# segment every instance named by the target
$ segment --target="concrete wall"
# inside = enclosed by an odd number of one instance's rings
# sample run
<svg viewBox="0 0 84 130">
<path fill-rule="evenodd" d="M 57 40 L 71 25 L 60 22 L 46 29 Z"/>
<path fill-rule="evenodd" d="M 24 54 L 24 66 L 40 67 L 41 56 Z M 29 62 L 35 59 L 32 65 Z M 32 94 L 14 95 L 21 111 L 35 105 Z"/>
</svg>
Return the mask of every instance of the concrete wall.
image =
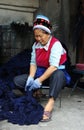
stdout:
<svg viewBox="0 0 84 130">
<path fill-rule="evenodd" d="M 39 0 L 2 0 L 2 1 L 0 0 L 0 24 L 9 24 L 13 21 L 28 22 L 30 24 L 32 24 L 33 20 L 33 14 L 35 11 L 39 6 Z"/>
<path fill-rule="evenodd" d="M 80 1 L 81 0 L 70 0 L 69 9 L 70 7 L 70 22 L 69 29 L 70 27 L 69 34 L 70 41 L 69 48 L 69 53 L 71 58 L 72 64 L 75 64 L 76 62 L 76 47 L 74 48 L 73 34 L 76 21 L 79 10 L 78 9 Z"/>
<path fill-rule="evenodd" d="M 33 37 L 32 30 L 30 33 L 28 26 L 24 23 L 28 23 L 29 26 L 32 26 L 33 20 L 33 16 L 34 12 L 38 9 L 39 5 L 39 0 L 0 0 L 0 52 L 1 50 L 0 59 L 0 63 L 3 62 L 3 63 L 6 62 L 12 57 L 23 50 L 27 48 L 31 49 L 31 45 L 33 42 Z M 14 23 L 13 28 L 11 26 L 12 23 Z M 26 30 L 25 28 L 26 26 Z M 25 29 L 25 33 L 24 31 Z"/>
</svg>

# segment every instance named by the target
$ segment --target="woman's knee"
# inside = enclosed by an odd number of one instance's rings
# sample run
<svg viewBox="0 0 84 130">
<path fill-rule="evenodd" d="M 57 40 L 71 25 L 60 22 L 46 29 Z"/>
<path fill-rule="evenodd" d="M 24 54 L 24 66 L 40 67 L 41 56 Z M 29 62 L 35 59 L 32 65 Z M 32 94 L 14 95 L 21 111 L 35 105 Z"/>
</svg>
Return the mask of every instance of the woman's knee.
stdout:
<svg viewBox="0 0 84 130">
<path fill-rule="evenodd" d="M 60 78 L 64 77 L 64 72 L 61 70 L 57 70 L 53 72 L 51 76 L 51 77 L 55 77 L 56 78 L 57 77 L 59 78 L 62 77 Z"/>
<path fill-rule="evenodd" d="M 13 82 L 14 80 L 14 84 L 19 87 L 23 87 L 26 82 L 28 75 L 26 74 L 22 74 L 24 75 L 21 75 L 14 77 Z"/>
</svg>

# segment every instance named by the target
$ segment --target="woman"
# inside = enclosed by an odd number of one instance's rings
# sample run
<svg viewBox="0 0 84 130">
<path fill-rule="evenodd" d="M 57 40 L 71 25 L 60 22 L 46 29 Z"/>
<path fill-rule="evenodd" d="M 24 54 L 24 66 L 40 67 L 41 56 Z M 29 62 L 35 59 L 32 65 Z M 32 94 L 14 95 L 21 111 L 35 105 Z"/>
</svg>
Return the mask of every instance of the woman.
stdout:
<svg viewBox="0 0 84 130">
<path fill-rule="evenodd" d="M 30 67 L 29 75 L 23 75 L 19 76 L 14 79 L 15 84 L 20 87 L 24 87 L 25 85 L 25 91 L 29 90 L 30 91 L 34 91 L 40 88 L 45 81 L 49 79 L 49 88 L 50 86 L 49 93 L 49 99 L 44 109 L 44 113 L 42 119 L 42 121 L 48 121 L 50 120 L 52 111 L 54 107 L 54 103 L 63 86 L 67 83 L 65 82 L 68 81 L 65 75 L 65 64 L 67 60 L 67 57 L 65 49 L 62 46 L 59 40 L 52 36 L 51 33 L 51 24 L 49 19 L 45 16 L 41 15 L 37 15 L 37 16 L 34 22 L 33 29 L 36 42 L 33 44 L 31 56 Z"/>
</svg>

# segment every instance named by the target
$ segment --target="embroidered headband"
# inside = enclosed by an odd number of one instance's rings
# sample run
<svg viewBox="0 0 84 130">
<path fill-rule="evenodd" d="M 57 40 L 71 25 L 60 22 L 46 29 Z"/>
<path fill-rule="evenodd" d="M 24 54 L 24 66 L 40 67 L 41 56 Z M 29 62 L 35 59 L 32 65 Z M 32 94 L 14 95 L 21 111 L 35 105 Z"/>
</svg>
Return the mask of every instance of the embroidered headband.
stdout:
<svg viewBox="0 0 84 130">
<path fill-rule="evenodd" d="M 49 20 L 46 16 L 41 15 L 37 15 L 37 16 L 33 24 L 33 30 L 37 28 L 41 29 L 49 33 L 51 33 L 51 29 L 52 27 Z"/>
</svg>

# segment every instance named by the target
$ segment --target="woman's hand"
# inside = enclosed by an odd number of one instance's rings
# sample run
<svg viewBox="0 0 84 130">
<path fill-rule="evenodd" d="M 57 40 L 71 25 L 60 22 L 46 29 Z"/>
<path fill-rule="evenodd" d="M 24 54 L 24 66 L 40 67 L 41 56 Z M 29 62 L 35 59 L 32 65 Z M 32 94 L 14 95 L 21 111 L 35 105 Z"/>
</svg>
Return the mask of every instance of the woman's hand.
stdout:
<svg viewBox="0 0 84 130">
<path fill-rule="evenodd" d="M 29 76 L 26 82 L 25 89 L 26 92 L 27 90 L 30 86 L 32 86 L 33 82 L 34 82 L 34 78 L 30 76 Z"/>
<path fill-rule="evenodd" d="M 33 83 L 29 89 L 29 91 L 40 88 L 42 84 L 42 82 L 41 84 L 38 78 L 34 80 Z"/>
</svg>

